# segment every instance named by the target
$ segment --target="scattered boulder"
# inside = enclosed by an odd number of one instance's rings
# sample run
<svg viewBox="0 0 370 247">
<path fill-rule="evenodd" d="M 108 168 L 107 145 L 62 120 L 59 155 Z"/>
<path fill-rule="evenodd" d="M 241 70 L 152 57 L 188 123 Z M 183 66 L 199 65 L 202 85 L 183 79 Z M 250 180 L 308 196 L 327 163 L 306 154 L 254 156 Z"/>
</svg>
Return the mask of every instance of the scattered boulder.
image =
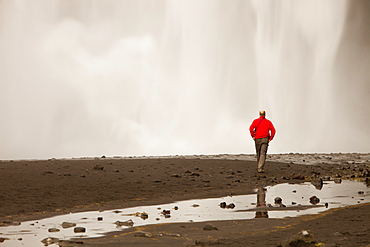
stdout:
<svg viewBox="0 0 370 247">
<path fill-rule="evenodd" d="M 10 240 L 7 238 L 0 237 L 0 243 L 2 243 L 6 240 Z"/>
<path fill-rule="evenodd" d="M 134 223 L 130 218 L 130 220 L 122 222 L 123 221 L 116 221 L 115 223 L 118 227 L 125 226 L 131 227 L 135 224 Z"/>
<path fill-rule="evenodd" d="M 282 202 L 282 198 L 278 197 L 277 196 L 274 200 L 275 204 L 281 204 Z"/>
<path fill-rule="evenodd" d="M 203 230 L 218 230 L 218 228 L 212 224 L 209 223 L 207 224 L 203 227 Z"/>
<path fill-rule="evenodd" d="M 74 227 L 77 225 L 75 223 L 63 222 L 62 225 L 63 228 L 69 228 Z"/>
<path fill-rule="evenodd" d="M 314 205 L 318 204 L 320 201 L 321 200 L 317 197 L 315 196 L 311 196 L 313 197 L 310 197 L 310 203 Z"/>
<path fill-rule="evenodd" d="M 303 180 L 306 178 L 302 175 L 300 174 L 296 174 L 298 175 L 293 175 L 292 179 Z"/>
<path fill-rule="evenodd" d="M 0 221 L 0 226 L 14 226 L 21 225 L 21 223 L 19 222 L 5 221 L 1 222 Z"/>
<path fill-rule="evenodd" d="M 232 209 L 235 208 L 235 204 L 233 203 L 231 203 L 225 207 L 228 209 Z"/>
<path fill-rule="evenodd" d="M 342 181 L 342 179 L 340 178 L 334 178 L 334 183 L 340 184 Z"/>
<path fill-rule="evenodd" d="M 73 246 L 78 245 L 82 245 L 85 243 L 82 241 L 66 240 L 60 240 L 58 244 L 60 246 Z"/>
<path fill-rule="evenodd" d="M 75 227 L 74 230 L 75 233 L 82 233 L 86 232 L 86 228 L 82 227 Z"/>
<path fill-rule="evenodd" d="M 48 232 L 59 232 L 60 230 L 61 229 L 54 228 L 50 228 L 49 227 Z"/>
<path fill-rule="evenodd" d="M 195 243 L 195 246 L 204 246 L 217 245 L 221 244 L 220 240 L 216 239 L 217 240 L 201 241 L 197 241 L 196 239 Z"/>
<path fill-rule="evenodd" d="M 160 213 L 163 215 L 170 215 L 170 210 L 164 210 Z"/>
<path fill-rule="evenodd" d="M 134 237 L 143 237 L 152 238 L 153 236 L 153 234 L 147 232 L 141 231 L 136 232 L 134 233 Z"/>
<path fill-rule="evenodd" d="M 311 182 L 312 184 L 313 185 L 314 185 L 316 189 L 321 190 L 323 186 L 323 180 L 320 178 L 313 178 Z"/>
<path fill-rule="evenodd" d="M 103 217 L 98 217 L 97 220 L 99 221 L 103 221 Z"/>
<path fill-rule="evenodd" d="M 45 246 L 52 245 L 50 244 L 55 244 L 59 242 L 59 239 L 58 238 L 48 237 L 46 238 L 45 238 L 42 240 L 41 241 Z"/>
<path fill-rule="evenodd" d="M 104 166 L 100 165 L 95 165 L 93 169 L 96 170 L 104 170 Z"/>
<path fill-rule="evenodd" d="M 318 246 L 314 236 L 313 234 L 306 230 L 303 230 L 277 246 L 278 247 L 293 247 L 291 246 L 298 247 L 311 247 Z"/>
</svg>

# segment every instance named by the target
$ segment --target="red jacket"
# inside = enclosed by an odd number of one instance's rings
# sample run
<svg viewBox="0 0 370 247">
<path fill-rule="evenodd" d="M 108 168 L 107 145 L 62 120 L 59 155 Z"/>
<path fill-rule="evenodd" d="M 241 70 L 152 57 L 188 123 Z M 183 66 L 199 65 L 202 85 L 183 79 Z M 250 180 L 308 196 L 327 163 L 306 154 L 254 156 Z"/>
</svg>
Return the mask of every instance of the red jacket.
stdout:
<svg viewBox="0 0 370 247">
<path fill-rule="evenodd" d="M 249 129 L 252 137 L 256 139 L 264 138 L 269 137 L 270 142 L 274 137 L 276 132 L 276 131 L 271 121 L 262 116 L 261 117 L 254 120 L 251 125 Z"/>
</svg>

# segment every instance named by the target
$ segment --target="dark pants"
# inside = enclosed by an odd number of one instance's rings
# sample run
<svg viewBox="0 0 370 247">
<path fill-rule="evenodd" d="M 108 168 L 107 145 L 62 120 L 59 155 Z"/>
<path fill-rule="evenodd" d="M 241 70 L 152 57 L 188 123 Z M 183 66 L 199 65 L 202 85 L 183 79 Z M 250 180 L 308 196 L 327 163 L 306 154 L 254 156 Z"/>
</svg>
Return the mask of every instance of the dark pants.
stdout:
<svg viewBox="0 0 370 247">
<path fill-rule="evenodd" d="M 269 139 L 267 136 L 266 138 L 256 139 L 255 140 L 255 144 L 257 159 L 257 163 L 258 171 L 263 171 L 265 164 L 266 156 L 268 148 Z"/>
</svg>

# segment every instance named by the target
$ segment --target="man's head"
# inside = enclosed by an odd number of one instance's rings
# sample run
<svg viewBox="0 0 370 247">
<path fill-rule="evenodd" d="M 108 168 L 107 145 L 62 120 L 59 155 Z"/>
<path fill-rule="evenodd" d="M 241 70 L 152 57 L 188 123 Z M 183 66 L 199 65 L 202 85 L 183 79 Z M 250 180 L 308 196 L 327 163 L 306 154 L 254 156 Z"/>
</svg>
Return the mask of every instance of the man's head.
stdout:
<svg viewBox="0 0 370 247">
<path fill-rule="evenodd" d="M 260 116 L 265 116 L 266 114 L 267 113 L 263 110 L 259 111 L 259 113 Z"/>
</svg>

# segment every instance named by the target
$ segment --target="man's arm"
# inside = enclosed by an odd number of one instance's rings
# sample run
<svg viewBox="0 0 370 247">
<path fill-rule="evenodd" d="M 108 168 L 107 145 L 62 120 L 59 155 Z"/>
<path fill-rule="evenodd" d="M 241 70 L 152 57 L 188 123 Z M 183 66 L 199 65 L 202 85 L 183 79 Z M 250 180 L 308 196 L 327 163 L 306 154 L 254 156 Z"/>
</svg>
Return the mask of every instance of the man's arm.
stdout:
<svg viewBox="0 0 370 247">
<path fill-rule="evenodd" d="M 253 121 L 249 129 L 250 133 L 252 138 L 254 139 L 255 135 L 255 131 L 254 133 L 255 127 L 255 121 Z"/>
<path fill-rule="evenodd" d="M 272 141 L 275 135 L 276 131 L 272 123 L 273 122 L 269 122 L 271 123 L 270 128 L 270 136 L 269 141 Z"/>
</svg>

